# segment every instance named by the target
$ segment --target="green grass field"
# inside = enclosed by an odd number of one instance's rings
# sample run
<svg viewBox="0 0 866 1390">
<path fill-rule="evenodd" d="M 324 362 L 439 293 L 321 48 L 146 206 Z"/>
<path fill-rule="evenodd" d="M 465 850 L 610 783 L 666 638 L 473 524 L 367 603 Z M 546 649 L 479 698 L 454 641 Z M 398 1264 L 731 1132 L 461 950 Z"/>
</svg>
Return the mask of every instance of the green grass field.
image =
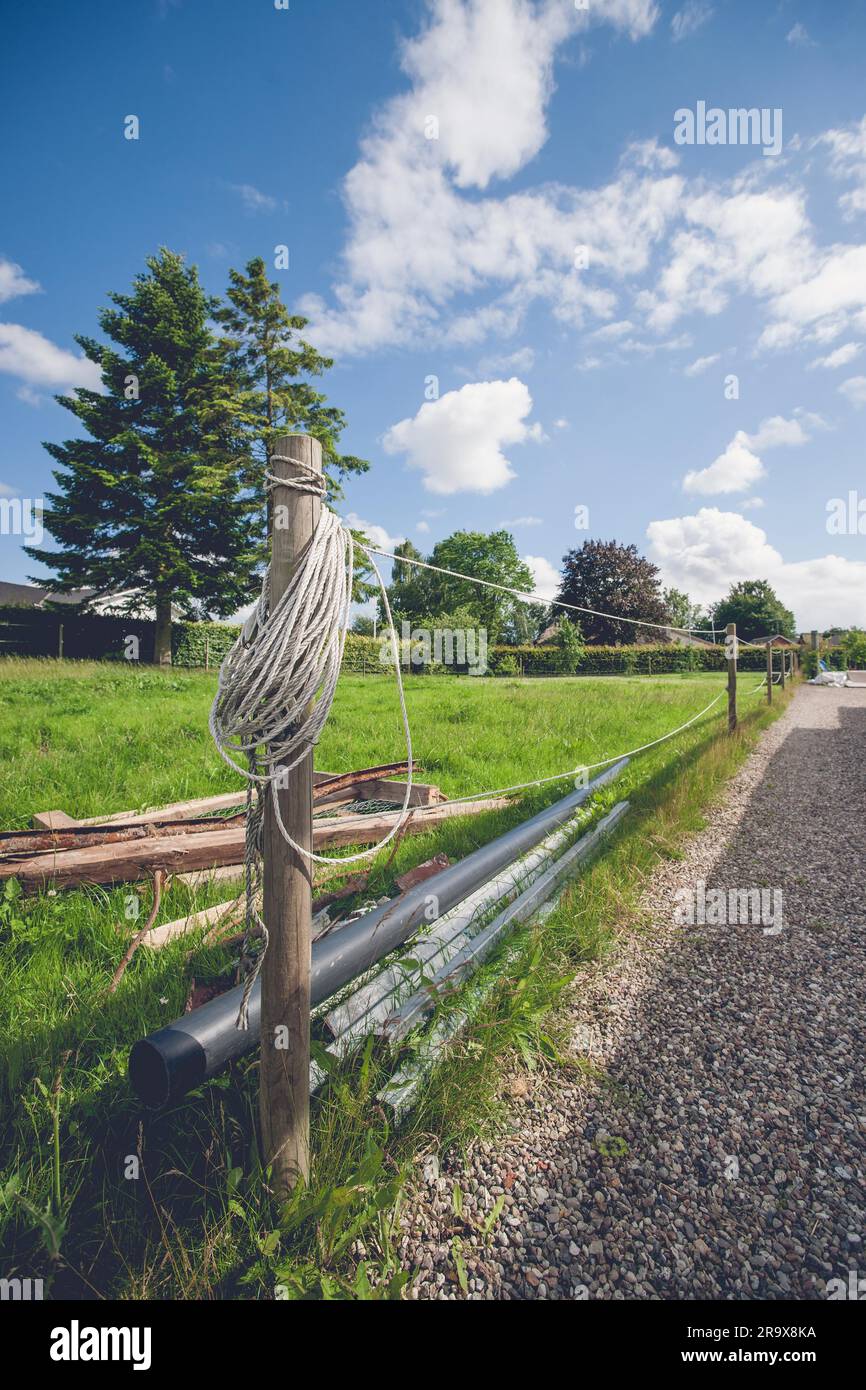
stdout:
<svg viewBox="0 0 866 1390">
<path fill-rule="evenodd" d="M 425 1134 L 458 1141 L 497 1120 L 501 1074 L 507 1065 L 559 1065 L 555 1005 L 558 992 L 582 961 L 607 949 L 624 924 L 640 929 L 633 908 L 641 885 L 661 854 L 674 854 L 770 715 L 751 675 L 740 677 L 741 731 L 734 740 L 725 735 L 725 701 L 675 739 L 641 755 L 599 802 L 599 811 L 627 795 L 634 809 L 610 848 L 570 890 L 542 931 L 528 928 L 509 952 L 508 965 L 480 1016 L 429 1085 L 415 1114 L 394 1134 L 374 1099 L 387 1063 L 374 1048 L 334 1077 L 313 1110 L 315 1170 L 310 1188 L 284 1214 L 274 1213 L 264 1190 L 255 1145 L 256 1063 L 248 1059 L 164 1115 L 143 1114 L 125 1082 L 130 1042 L 181 1014 L 191 986 L 223 975 L 233 962 L 227 950 L 200 948 L 189 938 L 157 953 L 139 951 L 113 997 L 105 991 L 131 929 L 124 913 L 129 887 L 0 899 L 0 1246 L 3 1274 L 45 1278 L 57 1297 L 272 1297 L 275 1282 L 295 1296 L 356 1297 L 394 1293 L 390 1224 L 402 1174 Z M 92 664 L 9 660 L 0 663 L 0 816 L 3 828 L 26 826 L 33 812 L 59 808 L 79 817 L 231 790 L 237 781 L 213 749 L 206 724 L 215 675 Z M 454 796 L 549 776 L 616 755 L 660 737 L 698 713 L 723 687 L 718 674 L 665 677 L 490 680 L 410 677 L 405 684 L 415 752 L 424 777 Z M 402 729 L 392 679 L 348 676 L 342 681 L 316 764 L 335 772 L 403 757 Z M 531 792 L 505 811 L 456 822 L 401 844 L 392 864 L 374 869 L 369 892 L 387 892 L 396 874 L 442 849 L 455 859 L 570 789 L 567 779 Z M 192 891 L 175 883 L 165 895 L 158 922 L 237 893 L 233 887 Z M 360 1269 L 349 1257 L 351 1238 L 362 1231 L 370 1253 Z"/>
</svg>

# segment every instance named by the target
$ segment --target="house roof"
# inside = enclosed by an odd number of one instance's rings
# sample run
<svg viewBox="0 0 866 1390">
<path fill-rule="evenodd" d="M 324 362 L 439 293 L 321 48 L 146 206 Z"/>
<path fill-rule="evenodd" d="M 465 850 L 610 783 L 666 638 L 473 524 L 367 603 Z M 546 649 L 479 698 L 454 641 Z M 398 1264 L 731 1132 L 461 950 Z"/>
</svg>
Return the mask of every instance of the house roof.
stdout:
<svg viewBox="0 0 866 1390">
<path fill-rule="evenodd" d="M 0 605 L 11 605 L 33 607 L 41 607 L 47 602 L 70 605 L 78 605 L 91 595 L 93 591 L 89 589 L 74 590 L 68 593 L 56 593 L 46 586 L 18 583 L 0 580 Z"/>
<path fill-rule="evenodd" d="M 769 644 L 775 647 L 795 647 L 800 645 L 798 641 L 779 634 L 771 636 L 763 636 L 754 638 L 754 645 L 765 645 Z"/>
</svg>

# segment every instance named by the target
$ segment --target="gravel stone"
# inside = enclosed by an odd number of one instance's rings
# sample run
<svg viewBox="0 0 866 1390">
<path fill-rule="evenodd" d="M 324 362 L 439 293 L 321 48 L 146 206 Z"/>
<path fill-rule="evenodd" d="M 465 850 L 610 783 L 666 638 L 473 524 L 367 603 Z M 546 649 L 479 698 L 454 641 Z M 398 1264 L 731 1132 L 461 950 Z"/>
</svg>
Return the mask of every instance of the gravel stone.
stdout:
<svg viewBox="0 0 866 1390">
<path fill-rule="evenodd" d="M 863 1131 L 866 1126 L 862 1009 L 866 944 L 866 691 L 803 685 L 708 813 L 708 825 L 686 843 L 683 859 L 662 861 L 642 897 L 639 930 L 623 928 L 611 953 L 581 970 L 565 1002 L 573 1051 L 593 1064 L 579 1081 L 571 1070 L 503 1080 L 510 1113 L 508 1132 L 498 1140 L 475 1142 L 468 1155 L 443 1154 L 439 1183 L 421 1175 L 401 1212 L 403 1264 L 414 1275 L 409 1296 L 419 1299 L 821 1299 L 830 1278 L 849 1280 L 865 1226 Z M 776 924 L 679 925 L 675 914 L 681 889 L 693 894 L 699 881 L 709 889 L 781 889 L 785 911 Z M 459 1288 L 453 1257 L 454 1213 L 438 1193 L 456 1183 L 471 1197 L 460 1232 L 464 1257 L 473 1275 L 467 1294 Z M 481 1233 L 485 1217 L 503 1191 L 507 1202 L 490 1238 Z"/>
</svg>

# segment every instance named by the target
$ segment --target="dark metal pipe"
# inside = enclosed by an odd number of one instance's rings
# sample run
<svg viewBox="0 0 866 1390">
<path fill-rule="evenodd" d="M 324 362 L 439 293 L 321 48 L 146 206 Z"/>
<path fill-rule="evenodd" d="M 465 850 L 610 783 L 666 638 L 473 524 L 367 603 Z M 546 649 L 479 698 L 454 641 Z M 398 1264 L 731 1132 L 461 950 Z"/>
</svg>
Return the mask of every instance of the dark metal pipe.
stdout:
<svg viewBox="0 0 866 1390">
<path fill-rule="evenodd" d="M 623 771 L 629 761 L 625 757 L 584 786 L 483 846 L 436 876 L 434 883 L 424 881 L 397 900 L 365 914 L 362 918 L 321 938 L 313 944 L 311 962 L 311 1002 L 315 1007 L 407 940 L 419 927 L 429 924 L 426 913 L 431 892 L 437 899 L 440 916 L 568 819 L 580 805 Z M 238 986 L 134 1044 L 129 1057 L 129 1080 L 141 1100 L 150 1107 L 160 1107 L 197 1087 L 232 1060 L 257 1046 L 260 1034 L 260 981 L 251 992 L 247 1030 L 238 1030 L 236 1022 L 243 986 Z"/>
</svg>

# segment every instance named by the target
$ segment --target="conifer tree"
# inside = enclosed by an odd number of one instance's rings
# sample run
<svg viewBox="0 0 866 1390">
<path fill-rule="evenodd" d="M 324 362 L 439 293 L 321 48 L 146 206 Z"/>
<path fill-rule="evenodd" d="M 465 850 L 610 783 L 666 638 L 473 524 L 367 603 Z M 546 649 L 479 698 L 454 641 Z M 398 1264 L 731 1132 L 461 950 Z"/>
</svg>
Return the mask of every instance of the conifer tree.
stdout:
<svg viewBox="0 0 866 1390">
<path fill-rule="evenodd" d="M 82 388 L 57 400 L 84 426 L 86 436 L 44 446 L 61 467 L 53 473 L 58 491 L 47 494 L 44 524 L 59 548 L 53 553 L 30 547 L 27 553 L 55 571 L 54 587 L 61 591 L 89 586 L 94 598 L 111 595 L 115 612 L 153 611 L 156 619 L 154 661 L 170 664 L 172 606 L 191 617 L 231 614 L 251 597 L 263 552 L 261 498 L 245 486 L 242 428 L 244 403 L 243 387 L 227 366 L 210 322 L 217 305 L 201 288 L 196 269 L 185 265 L 182 257 L 163 248 L 135 279 L 131 294 L 110 294 L 111 306 L 100 311 L 99 322 L 108 344 L 81 335 L 76 339 L 87 358 L 101 367 L 104 392 Z"/>
<path fill-rule="evenodd" d="M 263 258 L 250 259 L 244 272 L 231 269 L 227 301 L 214 315 L 224 331 L 223 350 L 232 371 L 246 386 L 245 415 L 250 468 L 256 474 L 269 456 L 276 438 L 287 433 L 305 432 L 319 439 L 323 447 L 323 461 L 332 497 L 340 495 L 339 478 L 350 472 L 365 472 L 370 463 L 352 455 L 341 455 L 337 443 L 346 423 L 343 411 L 327 403 L 325 395 L 315 390 L 308 379 L 322 376 L 334 363 L 299 336 L 309 320 L 289 312 L 282 300 L 279 285 L 268 280 Z"/>
</svg>

